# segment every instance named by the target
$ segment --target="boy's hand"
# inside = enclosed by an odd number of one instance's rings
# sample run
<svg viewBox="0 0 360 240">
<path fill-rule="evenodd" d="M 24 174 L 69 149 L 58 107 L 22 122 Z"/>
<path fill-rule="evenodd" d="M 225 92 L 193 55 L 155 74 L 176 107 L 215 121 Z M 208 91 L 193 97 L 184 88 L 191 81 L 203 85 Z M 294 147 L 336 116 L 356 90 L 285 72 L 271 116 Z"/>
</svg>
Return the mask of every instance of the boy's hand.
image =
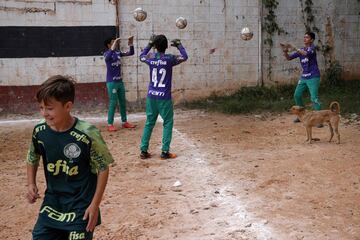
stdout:
<svg viewBox="0 0 360 240">
<path fill-rule="evenodd" d="M 29 203 L 35 203 L 37 198 L 40 198 L 40 195 L 38 193 L 38 189 L 36 185 L 35 184 L 31 184 L 28 186 L 28 190 L 27 197 Z"/>
<path fill-rule="evenodd" d="M 173 46 L 177 48 L 178 48 L 179 45 L 180 47 L 181 43 L 180 39 L 174 39 L 172 40 L 171 41 L 171 46 Z"/>
<path fill-rule="evenodd" d="M 296 51 L 296 49 L 292 44 L 288 43 L 280 43 L 281 49 L 282 47 L 283 52 Z"/>
<path fill-rule="evenodd" d="M 91 232 L 93 232 L 97 223 L 99 212 L 99 207 L 93 206 L 91 203 L 90 205 L 86 210 L 83 219 L 84 220 L 88 219 L 88 223 L 86 227 L 86 231 Z"/>
<path fill-rule="evenodd" d="M 148 46 L 149 45 L 151 47 L 155 46 L 154 45 L 154 41 L 156 36 L 155 34 L 152 34 L 149 40 Z"/>
<path fill-rule="evenodd" d="M 280 47 L 281 47 L 283 52 L 288 52 L 289 51 L 288 48 L 287 44 L 284 43 L 280 43 Z"/>
<path fill-rule="evenodd" d="M 296 51 L 297 50 L 296 47 L 295 48 L 292 44 L 288 44 L 288 49 L 291 51 Z"/>
<path fill-rule="evenodd" d="M 134 36 L 130 36 L 128 39 L 128 45 L 131 46 L 133 45 Z"/>
</svg>

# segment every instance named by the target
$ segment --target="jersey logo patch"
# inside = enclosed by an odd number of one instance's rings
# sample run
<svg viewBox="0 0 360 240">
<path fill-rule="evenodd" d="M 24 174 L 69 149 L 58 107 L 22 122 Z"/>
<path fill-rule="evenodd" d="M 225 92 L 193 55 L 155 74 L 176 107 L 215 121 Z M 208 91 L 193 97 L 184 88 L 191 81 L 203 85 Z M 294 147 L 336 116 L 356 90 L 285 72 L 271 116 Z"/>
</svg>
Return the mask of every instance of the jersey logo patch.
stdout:
<svg viewBox="0 0 360 240">
<path fill-rule="evenodd" d="M 81 150 L 79 146 L 75 143 L 69 143 L 71 144 L 67 144 L 64 148 L 64 152 L 63 150 L 65 156 L 70 159 L 73 159 L 79 157 L 81 153 Z"/>
</svg>

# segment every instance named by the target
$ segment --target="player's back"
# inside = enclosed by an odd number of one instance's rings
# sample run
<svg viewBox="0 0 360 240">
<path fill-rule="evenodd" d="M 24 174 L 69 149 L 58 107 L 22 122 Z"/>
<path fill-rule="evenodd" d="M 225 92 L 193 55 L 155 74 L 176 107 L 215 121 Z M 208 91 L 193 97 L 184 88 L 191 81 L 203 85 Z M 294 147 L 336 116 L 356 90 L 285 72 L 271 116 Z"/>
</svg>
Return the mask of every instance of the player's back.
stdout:
<svg viewBox="0 0 360 240">
<path fill-rule="evenodd" d="M 150 53 L 147 58 L 146 61 L 149 66 L 150 70 L 150 80 L 149 84 L 148 97 L 156 99 L 171 99 L 172 75 L 172 69 L 175 63 L 175 56 L 171 54 L 157 53 Z"/>
<path fill-rule="evenodd" d="M 140 55 L 140 60 L 148 65 L 150 69 L 150 79 L 148 91 L 147 95 L 149 98 L 167 100 L 171 99 L 172 75 L 172 70 L 173 66 L 177 65 L 187 60 L 188 56 L 184 47 L 180 45 L 177 49 L 180 51 L 180 55 L 166 54 L 164 52 L 148 53 L 151 49 L 150 45 L 144 48 L 144 49 Z"/>
</svg>

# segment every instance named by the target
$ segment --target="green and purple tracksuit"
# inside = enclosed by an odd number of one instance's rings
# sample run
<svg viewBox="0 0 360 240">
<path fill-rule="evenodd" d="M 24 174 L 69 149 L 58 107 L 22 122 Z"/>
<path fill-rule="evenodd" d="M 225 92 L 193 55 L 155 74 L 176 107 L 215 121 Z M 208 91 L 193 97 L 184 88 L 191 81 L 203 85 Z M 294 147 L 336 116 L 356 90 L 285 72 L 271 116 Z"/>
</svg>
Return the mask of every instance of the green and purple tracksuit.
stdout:
<svg viewBox="0 0 360 240">
<path fill-rule="evenodd" d="M 299 78 L 298 84 L 295 90 L 294 97 L 296 105 L 300 106 L 304 106 L 302 98 L 303 93 L 308 87 L 310 94 L 312 103 L 315 110 L 321 110 L 321 105 L 318 96 L 318 90 L 320 83 L 320 73 L 317 62 L 315 45 L 314 47 L 313 43 L 310 47 L 305 47 L 300 49 L 306 52 L 306 55 L 304 56 L 297 52 L 289 55 L 290 60 L 297 58 L 299 58 L 301 65 L 303 69 L 303 72 L 300 79 Z"/>
<path fill-rule="evenodd" d="M 109 49 L 104 54 L 104 56 L 107 68 L 107 73 L 106 80 L 107 90 L 109 98 L 108 123 L 109 125 L 113 125 L 115 112 L 118 102 L 120 106 L 121 119 L 123 123 L 127 121 L 126 110 L 126 106 L 125 89 L 124 84 L 122 80 L 121 73 L 121 57 L 134 55 L 134 47 L 130 45 L 130 51 L 126 52 L 117 51 Z"/>
<path fill-rule="evenodd" d="M 177 46 L 181 55 L 176 55 L 161 53 L 149 53 L 151 46 L 146 46 L 140 55 L 140 60 L 148 65 L 150 70 L 150 81 L 148 86 L 148 90 L 146 102 L 146 116 L 147 116 L 142 138 L 140 147 L 141 151 L 147 151 L 149 146 L 149 141 L 159 113 L 163 120 L 163 128 L 162 151 L 169 152 L 172 135 L 173 121 L 173 106 L 171 94 L 172 78 L 172 68 L 177 65 L 187 60 L 188 58 L 185 48 L 181 45 Z"/>
</svg>

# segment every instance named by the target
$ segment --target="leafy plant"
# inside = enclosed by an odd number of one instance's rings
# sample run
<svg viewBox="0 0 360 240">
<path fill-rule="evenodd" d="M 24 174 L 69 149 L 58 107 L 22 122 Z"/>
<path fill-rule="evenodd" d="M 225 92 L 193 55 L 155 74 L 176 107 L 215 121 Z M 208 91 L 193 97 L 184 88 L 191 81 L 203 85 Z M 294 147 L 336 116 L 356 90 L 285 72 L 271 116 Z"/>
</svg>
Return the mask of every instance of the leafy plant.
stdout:
<svg viewBox="0 0 360 240">
<path fill-rule="evenodd" d="M 268 75 L 267 75 L 269 80 L 272 81 L 272 62 L 273 58 L 274 58 L 272 54 L 273 40 L 273 36 L 276 34 L 281 35 L 279 34 L 285 33 L 284 29 L 279 26 L 276 20 L 276 18 L 275 11 L 279 3 L 277 0 L 262 0 L 263 5 L 267 11 L 267 13 L 264 18 L 263 27 L 262 25 L 263 30 L 268 34 L 264 40 L 264 45 L 268 46 L 268 47 L 265 51 L 268 57 L 269 64 L 268 69 Z M 263 86 L 263 82 L 261 85 Z"/>
<path fill-rule="evenodd" d="M 325 73 L 323 79 L 324 84 L 330 86 L 334 86 L 338 87 L 342 85 L 343 85 L 343 81 L 341 77 L 342 73 L 342 66 L 340 65 L 338 61 L 332 61 L 329 66 L 325 71 Z"/>
<path fill-rule="evenodd" d="M 208 98 L 196 101 L 185 103 L 185 107 L 195 109 L 201 108 L 210 111 L 214 111 L 232 114 L 262 112 L 286 112 L 294 103 L 293 94 L 296 86 L 294 85 L 278 85 L 280 86 L 264 87 L 243 87 L 233 94 L 229 96 L 221 96 L 214 94 Z M 322 86 L 319 93 L 320 100 L 322 104 L 322 108 L 325 109 L 329 106 L 330 102 L 335 100 L 339 102 L 341 106 L 341 113 L 346 115 L 347 114 L 355 113 L 360 114 L 360 100 L 359 96 L 360 86 L 360 80 L 348 81 L 342 81 L 340 77 L 336 83 L 339 85 L 330 85 L 326 83 L 326 80 L 322 82 Z M 335 81 L 336 77 L 339 72 L 339 65 L 334 64 L 334 67 L 328 73 L 331 78 L 329 81 Z M 307 91 L 304 95 L 304 100 L 305 104 L 310 103 L 309 94 Z"/>
</svg>

